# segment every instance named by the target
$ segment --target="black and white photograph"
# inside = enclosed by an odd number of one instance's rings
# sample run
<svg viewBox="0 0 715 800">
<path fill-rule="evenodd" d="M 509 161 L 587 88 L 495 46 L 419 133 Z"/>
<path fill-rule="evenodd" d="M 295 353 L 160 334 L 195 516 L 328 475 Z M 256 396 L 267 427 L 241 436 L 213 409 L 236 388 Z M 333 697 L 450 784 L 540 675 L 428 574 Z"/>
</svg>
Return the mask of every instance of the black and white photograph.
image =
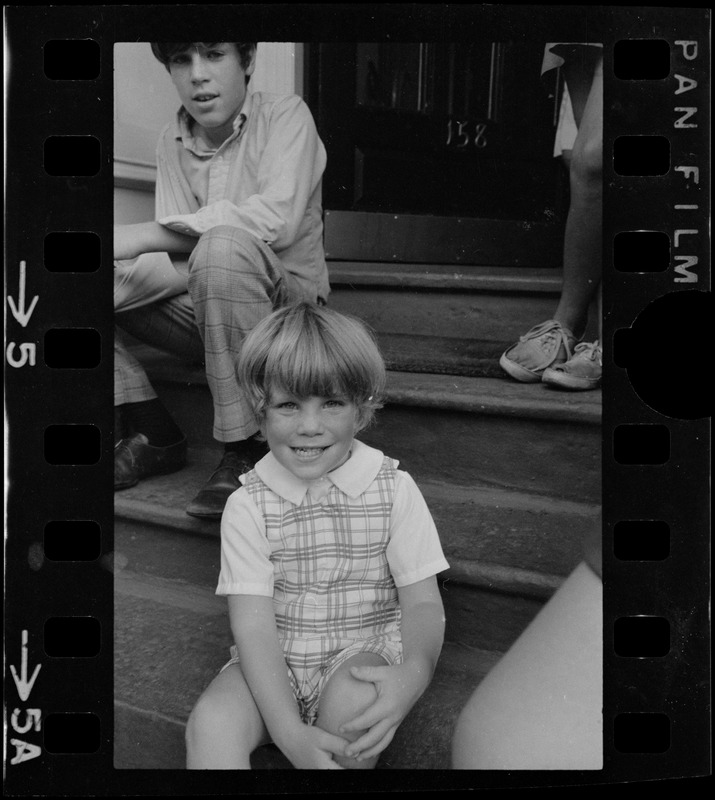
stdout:
<svg viewBox="0 0 715 800">
<path fill-rule="evenodd" d="M 709 417 L 693 355 L 684 356 L 681 390 L 659 395 L 665 357 L 703 329 L 709 284 L 709 12 L 705 9 L 538 6 L 244 4 L 232 6 L 164 5 L 6 8 L 7 185 L 6 240 L 6 662 L 6 783 L 11 795 L 42 794 L 53 782 L 77 794 L 285 794 L 577 786 L 709 776 Z M 323 770 L 366 770 L 374 776 L 324 776 Z M 41 56 L 18 56 L 28 35 Z"/>
</svg>

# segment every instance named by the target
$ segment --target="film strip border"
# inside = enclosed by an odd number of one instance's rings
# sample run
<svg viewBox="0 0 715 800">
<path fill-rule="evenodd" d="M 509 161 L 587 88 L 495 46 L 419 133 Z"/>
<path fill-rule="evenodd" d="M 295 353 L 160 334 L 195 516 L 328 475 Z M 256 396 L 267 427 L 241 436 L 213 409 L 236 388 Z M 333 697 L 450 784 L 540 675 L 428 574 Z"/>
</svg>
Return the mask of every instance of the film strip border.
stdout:
<svg viewBox="0 0 715 800">
<path fill-rule="evenodd" d="M 54 28 L 46 8 L 29 15 L 24 8 L 6 9 L 6 235 L 5 244 L 6 316 L 6 625 L 6 790 L 42 794 L 78 785 L 78 756 L 110 748 L 112 652 L 112 493 L 111 489 L 112 411 L 106 400 L 112 396 L 112 132 L 110 116 L 112 53 L 86 29 L 81 37 L 72 30 L 72 12 L 64 9 L 66 24 Z"/>
<path fill-rule="evenodd" d="M 630 38 L 615 41 L 604 66 L 615 76 L 607 87 L 604 132 L 604 401 L 604 666 L 607 679 L 604 689 L 604 745 L 614 778 L 626 779 L 631 770 L 654 779 L 710 772 L 697 743 L 709 741 L 709 625 L 708 620 L 709 588 L 709 407 L 702 377 L 685 341 L 702 341 L 709 312 L 709 69 L 708 23 L 696 14 L 666 18 L 666 9 L 643 9 L 635 18 L 650 25 L 623 26 Z M 685 376 L 683 383 L 668 380 L 674 374 Z"/>
<path fill-rule="evenodd" d="M 11 793 L 119 793 L 144 784 L 143 776 L 120 774 L 112 769 L 112 490 L 111 486 L 112 386 L 111 228 L 108 211 L 112 206 L 112 42 L 152 38 L 153 15 L 135 8 L 8 9 L 9 79 L 7 92 L 6 395 L 8 449 L 6 615 L 7 691 L 6 784 Z M 703 9 L 606 9 L 602 21 L 606 55 L 604 279 L 604 521 L 605 768 L 602 774 L 567 777 L 578 783 L 698 775 L 707 765 L 702 744 L 709 741 L 709 583 L 708 422 L 698 402 L 704 386 L 673 364 L 665 365 L 653 342 L 669 352 L 695 344 L 684 334 L 707 318 L 702 298 L 709 289 L 709 13 Z M 164 781 L 162 794 L 187 782 Z M 561 783 L 549 775 L 526 783 Z M 318 27 L 306 39 L 321 38 Z"/>
</svg>

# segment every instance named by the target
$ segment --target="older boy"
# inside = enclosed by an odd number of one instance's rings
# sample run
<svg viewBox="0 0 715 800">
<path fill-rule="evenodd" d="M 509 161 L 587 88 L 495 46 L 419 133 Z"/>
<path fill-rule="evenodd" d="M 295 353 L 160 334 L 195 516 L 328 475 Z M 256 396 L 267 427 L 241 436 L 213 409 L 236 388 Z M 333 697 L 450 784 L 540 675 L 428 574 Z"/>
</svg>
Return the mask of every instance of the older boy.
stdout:
<svg viewBox="0 0 715 800">
<path fill-rule="evenodd" d="M 329 286 L 322 241 L 321 181 L 327 158 L 308 107 L 299 97 L 249 92 L 248 83 L 255 66 L 256 43 L 196 43 L 152 43 L 153 53 L 167 68 L 182 104 L 175 121 L 162 130 L 157 151 L 156 221 L 115 227 L 115 309 L 117 326 L 138 339 L 204 364 L 214 406 L 214 437 L 225 445 L 223 458 L 210 479 L 188 506 L 186 512 L 196 517 L 220 518 L 228 496 L 239 486 L 239 477 L 265 453 L 265 446 L 254 438 L 259 428 L 235 374 L 235 361 L 245 335 L 275 308 L 297 299 L 326 302 Z M 146 476 L 180 470 L 186 462 L 186 439 L 157 397 L 141 365 L 125 348 L 119 332 L 115 342 L 115 405 L 120 430 L 115 448 L 115 490 L 131 487 Z"/>
</svg>

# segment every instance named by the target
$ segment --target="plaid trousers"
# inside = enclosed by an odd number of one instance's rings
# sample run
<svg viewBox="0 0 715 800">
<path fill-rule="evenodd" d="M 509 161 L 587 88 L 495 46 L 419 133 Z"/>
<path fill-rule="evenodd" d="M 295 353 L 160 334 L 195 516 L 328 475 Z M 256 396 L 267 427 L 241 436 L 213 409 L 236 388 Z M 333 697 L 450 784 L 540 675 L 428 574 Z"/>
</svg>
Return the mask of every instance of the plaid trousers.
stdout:
<svg viewBox="0 0 715 800">
<path fill-rule="evenodd" d="M 188 260 L 188 275 L 174 268 L 165 253 L 147 254 L 129 264 L 120 262 L 115 268 L 115 405 L 153 399 L 156 395 L 142 366 L 128 350 L 122 338 L 122 330 L 139 340 L 193 362 L 204 363 L 214 406 L 214 437 L 223 443 L 245 439 L 257 431 L 258 427 L 250 405 L 236 378 L 235 363 L 244 338 L 258 322 L 278 307 L 301 299 L 317 301 L 317 288 L 311 294 L 285 267 L 265 243 L 246 231 L 230 226 L 218 226 L 201 235 Z"/>
</svg>

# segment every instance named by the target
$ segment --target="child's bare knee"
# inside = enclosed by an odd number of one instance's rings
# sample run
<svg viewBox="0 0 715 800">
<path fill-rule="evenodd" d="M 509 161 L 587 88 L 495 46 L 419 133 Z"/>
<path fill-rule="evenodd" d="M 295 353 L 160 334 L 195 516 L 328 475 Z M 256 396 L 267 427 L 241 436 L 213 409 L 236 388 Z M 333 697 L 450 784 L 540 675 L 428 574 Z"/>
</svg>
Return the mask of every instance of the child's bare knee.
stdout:
<svg viewBox="0 0 715 800">
<path fill-rule="evenodd" d="M 365 733 L 367 729 L 349 732 L 340 731 L 341 725 L 354 719 L 358 716 L 374 702 L 377 697 L 377 693 L 373 684 L 361 682 L 346 673 L 331 685 L 333 690 L 327 697 L 321 699 L 320 713 L 316 725 L 326 731 L 349 741 L 355 741 Z M 374 769 L 378 760 L 378 756 L 360 761 L 354 758 L 335 755 L 334 759 L 340 766 L 346 769 Z"/>
<path fill-rule="evenodd" d="M 357 717 L 377 699 L 377 691 L 372 683 L 361 681 L 353 677 L 346 671 L 341 671 L 332 678 L 321 698 L 319 715 L 317 723 L 320 727 L 329 732 L 351 740 L 357 739 L 364 731 L 355 732 L 351 734 L 342 734 L 338 732 L 341 725 Z"/>
<path fill-rule="evenodd" d="M 268 735 L 252 698 L 242 694 L 238 685 L 235 694 L 210 689 L 199 698 L 189 717 L 185 733 L 188 769 L 250 769 L 250 753 L 260 745 L 268 741 Z"/>
<path fill-rule="evenodd" d="M 195 747 L 198 743 L 208 741 L 222 726 L 222 716 L 226 715 L 226 705 L 219 698 L 209 692 L 200 697 L 190 714 L 186 725 L 185 736 L 187 747 Z"/>
</svg>

